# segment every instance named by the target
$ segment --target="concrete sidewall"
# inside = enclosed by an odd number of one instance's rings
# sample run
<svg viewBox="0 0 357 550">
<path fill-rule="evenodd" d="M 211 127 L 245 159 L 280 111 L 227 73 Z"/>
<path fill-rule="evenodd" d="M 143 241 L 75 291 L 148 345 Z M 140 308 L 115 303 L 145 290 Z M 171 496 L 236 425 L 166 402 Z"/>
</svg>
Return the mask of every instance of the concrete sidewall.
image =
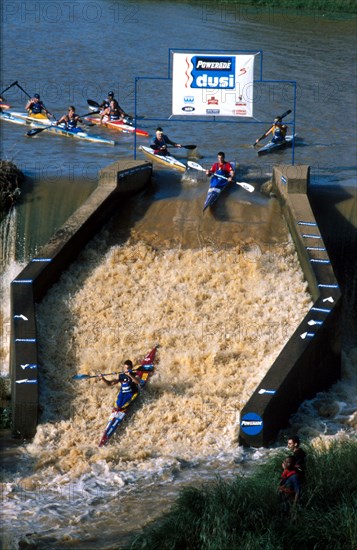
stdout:
<svg viewBox="0 0 357 550">
<path fill-rule="evenodd" d="M 103 169 L 100 173 L 98 186 L 83 205 L 77 210 L 28 264 L 11 284 L 11 331 L 10 364 L 12 407 L 13 416 L 12 429 L 14 435 L 24 438 L 32 438 L 36 431 L 39 404 L 38 385 L 38 354 L 36 320 L 36 303 L 41 301 L 49 289 L 59 278 L 61 274 L 76 259 L 83 248 L 109 219 L 129 195 L 137 193 L 150 183 L 152 172 L 152 163 L 127 160 L 120 160 Z"/>
</svg>

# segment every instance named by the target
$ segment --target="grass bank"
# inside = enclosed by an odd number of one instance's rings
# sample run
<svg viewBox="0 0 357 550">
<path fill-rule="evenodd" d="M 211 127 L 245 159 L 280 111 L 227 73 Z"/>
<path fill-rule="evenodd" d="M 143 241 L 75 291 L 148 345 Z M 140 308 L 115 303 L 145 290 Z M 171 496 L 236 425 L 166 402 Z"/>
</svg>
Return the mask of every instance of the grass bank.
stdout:
<svg viewBox="0 0 357 550">
<path fill-rule="evenodd" d="M 255 0 L 254 2 L 241 0 L 219 0 L 211 3 L 216 5 L 223 4 L 232 4 L 256 7 L 270 7 L 293 10 L 298 10 L 314 12 L 321 12 L 322 14 L 335 13 L 347 13 L 356 14 L 357 12 L 356 2 L 353 0 Z"/>
<path fill-rule="evenodd" d="M 152 525 L 141 535 L 135 538 L 127 549 L 134 550 L 234 550 L 302 550 L 357 550 L 357 440 L 344 439 L 340 441 L 334 440 L 328 444 L 321 442 L 317 446 L 305 448 L 308 453 L 305 482 L 299 506 L 289 518 L 282 517 L 277 488 L 281 472 L 281 462 L 286 453 L 278 455 L 262 466 L 251 477 L 238 477 L 232 482 L 225 482 L 218 479 L 215 483 L 197 488 L 188 488 L 183 490 L 173 508 L 159 521 Z"/>
</svg>

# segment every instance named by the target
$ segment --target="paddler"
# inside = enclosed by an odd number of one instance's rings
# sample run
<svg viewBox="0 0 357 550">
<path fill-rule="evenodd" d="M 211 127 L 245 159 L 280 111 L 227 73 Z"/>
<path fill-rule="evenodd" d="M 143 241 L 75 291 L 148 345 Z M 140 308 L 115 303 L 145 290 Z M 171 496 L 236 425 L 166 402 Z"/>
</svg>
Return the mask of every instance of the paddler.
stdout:
<svg viewBox="0 0 357 550">
<path fill-rule="evenodd" d="M 154 151 L 154 153 L 165 156 L 169 154 L 167 149 L 167 145 L 171 145 L 174 147 L 181 147 L 181 144 L 173 142 L 167 135 L 165 135 L 162 128 L 158 126 L 155 133 L 155 138 L 150 146 Z"/>
<path fill-rule="evenodd" d="M 40 98 L 40 95 L 36 92 L 33 97 L 28 101 L 25 107 L 25 109 L 30 113 L 28 114 L 37 116 L 35 115 L 43 114 L 43 112 L 45 112 L 47 116 L 53 116 L 45 107 L 43 103 Z"/>
<path fill-rule="evenodd" d="M 114 91 L 108 91 L 108 97 L 99 105 L 102 110 L 100 114 L 104 116 L 104 114 L 110 116 L 110 114 L 115 115 L 109 120 L 117 120 L 126 118 L 127 119 L 131 119 L 130 115 L 126 114 L 124 110 L 120 106 L 118 102 L 114 97 Z M 119 117 L 114 117 L 118 112 Z M 104 111 L 107 111 L 105 114 Z M 110 109 L 109 111 L 106 110 Z"/>
<path fill-rule="evenodd" d="M 100 121 L 101 125 L 103 123 L 103 119 L 105 119 L 104 122 L 113 121 L 123 120 L 127 115 L 125 113 L 121 108 L 116 100 L 115 101 L 114 99 L 110 101 L 109 106 L 102 111 L 100 115 Z"/>
<path fill-rule="evenodd" d="M 101 377 L 107 386 L 113 386 L 119 383 L 121 384 L 121 387 L 117 397 L 116 407 L 121 408 L 125 408 L 129 403 L 132 398 L 139 390 L 141 381 L 139 377 L 137 377 L 133 371 L 133 364 L 131 360 L 126 360 L 124 363 L 123 372 L 119 374 L 118 378 L 110 381 L 105 378 L 103 374 Z"/>
<path fill-rule="evenodd" d="M 271 132 L 273 136 L 271 142 L 274 143 L 284 143 L 288 128 L 288 126 L 287 125 L 282 123 L 281 118 L 277 117 L 274 120 L 273 126 L 266 132 L 265 137 L 267 137 Z M 256 144 L 259 140 L 259 139 L 255 142 Z"/>
<path fill-rule="evenodd" d="M 69 130 L 73 130 L 77 128 L 77 124 L 78 122 L 82 122 L 82 120 L 79 115 L 75 113 L 75 107 L 71 105 L 71 106 L 68 107 L 68 112 L 64 115 L 56 122 L 56 126 L 57 126 L 62 123 L 66 124 L 66 129 Z"/>
<path fill-rule="evenodd" d="M 215 162 L 209 170 L 206 170 L 206 175 L 209 176 L 216 175 L 220 175 L 224 177 L 229 179 L 227 180 L 231 182 L 234 176 L 234 171 L 232 165 L 228 162 L 225 161 L 225 153 L 221 150 L 217 155 L 217 162 Z"/>
</svg>

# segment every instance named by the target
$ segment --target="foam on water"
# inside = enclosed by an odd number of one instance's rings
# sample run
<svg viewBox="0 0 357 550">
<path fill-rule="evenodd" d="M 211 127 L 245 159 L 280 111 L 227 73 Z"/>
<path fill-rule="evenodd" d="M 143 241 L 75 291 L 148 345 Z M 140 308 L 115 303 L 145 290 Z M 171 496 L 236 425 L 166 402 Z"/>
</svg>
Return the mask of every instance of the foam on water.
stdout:
<svg viewBox="0 0 357 550">
<path fill-rule="evenodd" d="M 110 231 L 104 231 L 85 250 L 38 307 L 38 324 L 40 348 L 40 403 L 42 412 L 35 439 L 23 447 L 16 474 L 8 474 L 5 489 L 6 517 L 12 518 L 10 532 L 17 526 L 24 533 L 28 521 L 30 529 L 63 529 L 66 536 L 79 529 L 83 540 L 83 526 L 87 521 L 96 522 L 94 502 L 110 522 L 111 503 L 145 487 L 145 491 L 158 484 L 177 489 L 202 469 L 203 477 L 210 478 L 222 467 L 232 476 L 238 463 L 244 463 L 243 450 L 237 447 L 239 411 L 311 304 L 292 243 L 277 244 L 258 255 L 247 247 L 244 254 L 236 245 L 223 252 L 209 246 L 193 249 L 154 247 L 133 237 L 122 243 L 109 247 Z M 105 448 L 97 447 L 119 387 L 108 388 L 98 379 L 73 381 L 72 376 L 78 372 L 90 374 L 120 371 L 123 360 L 131 357 L 136 363 L 156 343 L 160 344 L 155 375 L 135 405 L 129 418 Z"/>
</svg>

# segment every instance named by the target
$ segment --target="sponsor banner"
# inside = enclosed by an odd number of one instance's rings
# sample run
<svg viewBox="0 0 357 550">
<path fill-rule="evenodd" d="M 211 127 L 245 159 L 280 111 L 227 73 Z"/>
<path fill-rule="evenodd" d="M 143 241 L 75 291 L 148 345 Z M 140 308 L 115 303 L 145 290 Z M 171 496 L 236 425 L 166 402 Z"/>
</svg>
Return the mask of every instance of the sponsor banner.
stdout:
<svg viewBox="0 0 357 550">
<path fill-rule="evenodd" d="M 253 117 L 253 101 L 254 55 L 199 54 L 193 53 L 173 53 L 173 66 L 172 115 L 178 115 L 248 117 Z"/>
</svg>

